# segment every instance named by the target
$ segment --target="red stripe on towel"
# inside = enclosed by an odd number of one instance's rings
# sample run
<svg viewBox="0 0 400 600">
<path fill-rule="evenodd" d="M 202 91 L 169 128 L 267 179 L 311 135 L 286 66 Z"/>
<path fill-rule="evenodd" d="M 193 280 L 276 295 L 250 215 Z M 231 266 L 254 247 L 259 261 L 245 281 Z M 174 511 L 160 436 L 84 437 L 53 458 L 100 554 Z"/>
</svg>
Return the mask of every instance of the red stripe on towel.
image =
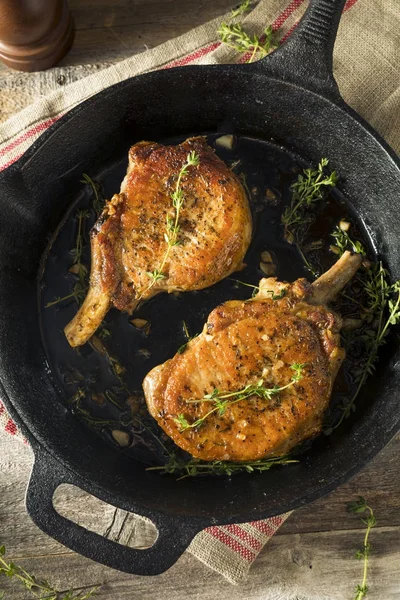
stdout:
<svg viewBox="0 0 400 600">
<path fill-rule="evenodd" d="M 213 526 L 215 527 L 210 527 L 205 530 L 209 534 L 217 539 L 231 549 L 237 553 L 243 558 L 249 562 L 251 562 L 255 559 L 257 555 L 253 552 L 247 548 L 243 546 L 240 542 L 230 536 L 219 527 Z"/>
<path fill-rule="evenodd" d="M 223 526 L 223 529 L 233 534 L 244 542 L 248 544 L 252 549 L 258 552 L 262 549 L 263 545 L 252 535 L 248 532 L 244 530 L 241 526 L 234 524 Z"/>
</svg>

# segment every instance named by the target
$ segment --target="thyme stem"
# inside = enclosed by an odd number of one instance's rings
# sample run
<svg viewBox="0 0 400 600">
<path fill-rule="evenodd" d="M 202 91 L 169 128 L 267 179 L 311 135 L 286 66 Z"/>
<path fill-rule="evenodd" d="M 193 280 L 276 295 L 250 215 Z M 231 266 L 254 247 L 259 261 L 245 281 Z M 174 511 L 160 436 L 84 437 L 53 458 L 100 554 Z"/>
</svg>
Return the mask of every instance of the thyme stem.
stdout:
<svg viewBox="0 0 400 600">
<path fill-rule="evenodd" d="M 169 461 L 164 465 L 152 466 L 145 469 L 148 471 L 157 471 L 163 474 L 181 474 L 178 481 L 189 477 L 211 475 L 231 475 L 240 472 L 252 473 L 256 471 L 262 472 L 268 470 L 274 466 L 291 464 L 299 461 L 288 456 L 274 457 L 240 463 L 225 461 L 216 461 L 206 462 L 193 458 L 188 461 L 178 459 L 172 454 Z"/>
<path fill-rule="evenodd" d="M 251 36 L 245 31 L 240 23 L 227 23 L 223 22 L 218 30 L 218 34 L 223 44 L 241 54 L 251 53 L 250 57 L 246 62 L 251 63 L 257 55 L 262 58 L 271 52 L 276 46 L 272 39 L 273 35 L 273 31 L 271 26 L 267 27 L 264 31 L 262 36 L 255 35 Z"/>
<path fill-rule="evenodd" d="M 95 594 L 99 586 L 90 586 L 89 592 L 74 594 L 75 589 L 82 590 L 86 588 L 79 588 L 71 589 L 65 592 L 55 589 L 46 581 L 39 580 L 34 576 L 29 574 L 26 570 L 12 562 L 9 563 L 3 558 L 5 554 L 5 549 L 4 545 L 0 547 L 0 575 L 4 575 L 10 578 L 14 578 L 21 582 L 25 588 L 31 592 L 35 597 L 41 600 L 87 600 Z"/>
<path fill-rule="evenodd" d="M 170 254 L 172 247 L 179 245 L 178 235 L 180 229 L 179 222 L 180 212 L 184 202 L 184 194 L 181 188 L 182 179 L 188 172 L 189 167 L 199 166 L 199 156 L 194 150 L 187 155 L 186 161 L 179 172 L 174 192 L 171 195 L 173 206 L 175 210 L 175 214 L 173 219 L 167 214 L 166 227 L 166 233 L 163 235 L 167 244 L 167 248 L 164 254 L 160 267 L 152 272 L 147 272 L 147 274 L 152 280 L 146 289 L 140 294 L 139 301 L 154 286 L 156 282 L 167 277 L 163 271 Z"/>
<path fill-rule="evenodd" d="M 103 197 L 100 197 L 99 190 L 100 186 L 97 182 L 93 181 L 91 177 L 85 173 L 83 173 L 81 183 L 84 183 L 90 186 L 94 194 L 94 198 L 92 204 L 93 210 L 98 218 L 104 207 L 105 201 Z"/>
<path fill-rule="evenodd" d="M 75 246 L 70 252 L 73 258 L 73 261 L 69 271 L 74 273 L 78 278 L 78 280 L 74 286 L 72 293 L 63 297 L 59 297 L 50 302 L 45 305 L 46 308 L 56 305 L 70 298 L 74 298 L 78 304 L 81 302 L 87 290 L 87 268 L 81 263 L 84 246 L 84 239 L 85 235 L 83 222 L 88 216 L 88 210 L 77 210 L 77 219 L 78 225 Z"/>
<path fill-rule="evenodd" d="M 315 276 L 317 275 L 316 271 L 307 259 L 301 247 L 303 239 L 312 221 L 308 211 L 309 207 L 320 201 L 324 198 L 323 190 L 331 187 L 335 187 L 337 182 L 336 172 L 334 171 L 329 175 L 325 174 L 324 170 L 329 163 L 328 159 L 322 158 L 318 165 L 317 169 L 310 168 L 304 169 L 298 176 L 297 181 L 291 185 L 292 196 L 290 204 L 285 210 L 281 217 L 281 221 L 284 226 L 284 235 L 286 240 L 290 243 L 296 245 L 307 269 Z"/>
<path fill-rule="evenodd" d="M 363 576 L 361 585 L 356 585 L 356 594 L 353 600 L 361 600 L 367 595 L 368 589 L 367 583 L 368 567 L 371 546 L 369 540 L 371 530 L 376 524 L 376 519 L 373 510 L 362 496 L 359 496 L 358 500 L 347 504 L 348 512 L 362 514 L 367 512 L 370 514 L 365 518 L 361 518 L 362 521 L 367 527 L 364 537 L 363 549 L 357 551 L 356 558 L 363 559 Z"/>
<path fill-rule="evenodd" d="M 218 411 L 218 416 L 223 416 L 227 408 L 238 402 L 245 400 L 253 396 L 259 397 L 265 400 L 269 400 L 275 395 L 294 385 L 301 379 L 303 370 L 306 365 L 294 363 L 290 368 L 295 372 L 289 383 L 281 387 L 275 386 L 271 388 L 266 388 L 262 379 L 255 384 L 249 384 L 242 389 L 237 391 L 227 392 L 222 392 L 215 388 L 212 393 L 208 394 L 200 399 L 192 399 L 186 400 L 186 402 L 196 404 L 204 402 L 211 402 L 216 405 L 204 415 L 193 422 L 189 423 L 183 413 L 178 414 L 177 418 L 174 419 L 175 423 L 180 426 L 180 432 L 184 432 L 188 429 L 196 428 L 202 425 L 207 418 Z M 236 398 L 233 400 L 229 399 Z"/>
<path fill-rule="evenodd" d="M 387 274 L 381 262 L 369 268 L 367 281 L 361 281 L 369 300 L 369 305 L 368 309 L 371 315 L 371 319 L 377 321 L 377 325 L 376 332 L 371 336 L 366 336 L 365 342 L 368 355 L 357 377 L 357 388 L 350 400 L 343 409 L 342 415 L 334 427 L 335 429 L 340 426 L 345 419 L 350 415 L 352 410 L 354 410 L 355 402 L 363 386 L 367 379 L 374 371 L 379 349 L 385 342 L 391 325 L 397 324 L 400 320 L 400 281 L 396 281 L 393 285 L 389 285 L 386 279 Z M 395 300 L 390 298 L 395 294 Z M 385 319 L 388 308 L 389 312 Z"/>
</svg>

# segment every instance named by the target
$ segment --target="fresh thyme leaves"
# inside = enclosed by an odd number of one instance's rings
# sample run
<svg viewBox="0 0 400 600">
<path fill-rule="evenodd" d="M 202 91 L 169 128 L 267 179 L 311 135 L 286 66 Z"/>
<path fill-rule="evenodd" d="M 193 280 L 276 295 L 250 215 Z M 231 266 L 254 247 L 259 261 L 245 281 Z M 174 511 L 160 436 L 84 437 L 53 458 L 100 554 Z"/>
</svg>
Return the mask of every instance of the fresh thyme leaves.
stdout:
<svg viewBox="0 0 400 600">
<path fill-rule="evenodd" d="M 179 425 L 181 431 L 183 431 L 191 427 L 192 426 L 187 420 L 183 414 L 178 414 L 177 418 L 174 419 L 175 423 L 178 425 Z"/>
<path fill-rule="evenodd" d="M 271 400 L 273 396 L 292 386 L 300 380 L 302 376 L 302 372 L 305 366 L 304 364 L 295 363 L 290 366 L 294 373 L 289 383 L 283 386 L 274 386 L 270 388 L 265 387 L 263 379 L 261 379 L 255 384 L 249 384 L 240 390 L 231 392 L 221 391 L 216 388 L 210 393 L 199 399 L 192 399 L 186 400 L 187 403 L 194 404 L 209 402 L 214 405 L 206 414 L 191 423 L 189 423 L 183 413 L 177 415 L 174 421 L 180 427 L 180 431 L 183 432 L 189 429 L 200 427 L 209 416 L 217 412 L 219 416 L 223 416 L 227 408 L 238 402 L 248 399 L 255 396 L 265 400 Z"/>
<path fill-rule="evenodd" d="M 81 183 L 84 183 L 90 186 L 93 192 L 94 198 L 93 196 L 92 206 L 95 213 L 98 218 L 103 210 L 105 204 L 105 200 L 101 193 L 101 188 L 100 184 L 92 180 L 89 175 L 83 172 Z"/>
<path fill-rule="evenodd" d="M 76 411 L 85 422 L 93 427 L 102 429 L 106 427 L 111 429 L 112 428 L 117 428 L 123 426 L 128 427 L 132 424 L 132 420 L 125 422 L 120 420 L 104 419 L 97 418 L 92 415 L 85 409 L 79 406 Z"/>
<path fill-rule="evenodd" d="M 368 304 L 366 308 L 368 317 L 368 321 L 361 331 L 357 331 L 357 340 L 364 345 L 364 358 L 358 366 L 352 373 L 355 383 L 359 385 L 350 399 L 342 408 L 342 414 L 339 420 L 335 425 L 336 429 L 355 409 L 355 402 L 367 378 L 375 372 L 379 348 L 385 344 L 390 327 L 400 322 L 400 280 L 390 285 L 388 281 L 388 274 L 381 262 L 373 264 L 366 272 L 364 288 Z M 352 337 L 344 342 L 347 347 L 353 341 Z"/>
<path fill-rule="evenodd" d="M 223 461 L 216 461 L 206 462 L 193 458 L 188 461 L 179 458 L 171 452 L 168 462 L 164 465 L 148 467 L 146 471 L 157 471 L 163 474 L 173 474 L 182 475 L 177 479 L 180 480 L 189 477 L 211 475 L 231 475 L 240 472 L 245 472 L 252 473 L 256 471 L 260 472 L 269 470 L 272 467 L 279 465 L 285 465 L 298 462 L 298 460 L 292 459 L 288 456 L 276 457 L 238 463 Z"/>
<path fill-rule="evenodd" d="M 12 562 L 7 562 L 4 557 L 6 552 L 4 545 L 0 547 L 0 574 L 17 580 L 39 600 L 87 600 L 95 595 L 100 586 L 91 587 L 86 593 L 80 588 L 81 592 L 75 593 L 74 589 L 67 591 L 60 591 L 51 586 L 46 580 L 41 580 L 30 574 L 20 566 Z"/>
<path fill-rule="evenodd" d="M 84 297 L 85 293 L 81 289 L 78 283 L 74 285 L 73 290 L 70 294 L 67 295 L 62 297 L 58 297 L 54 298 L 54 300 L 50 302 L 45 305 L 45 308 L 49 308 L 67 300 L 74 298 L 77 302 L 79 304 L 81 303 Z"/>
<path fill-rule="evenodd" d="M 82 254 L 84 246 L 84 234 L 85 236 L 84 227 L 84 221 L 88 216 L 88 211 L 84 210 L 78 210 L 77 213 L 78 230 L 77 233 L 75 246 L 70 252 L 73 259 L 73 265 L 81 263 Z"/>
<path fill-rule="evenodd" d="M 185 321 L 182 322 L 182 327 L 187 340 L 191 339 L 190 338 L 189 330 L 188 329 L 187 325 Z"/>
<path fill-rule="evenodd" d="M 180 346 L 179 347 L 177 351 L 178 354 L 183 354 L 185 351 L 190 340 L 189 339 Z"/>
<path fill-rule="evenodd" d="M 110 337 L 111 336 L 111 332 L 110 331 L 106 326 L 102 325 L 101 325 L 97 331 L 97 334 L 100 339 L 104 340 Z"/>
<path fill-rule="evenodd" d="M 271 294 L 271 299 L 273 300 L 277 300 L 281 299 L 285 296 L 287 292 L 286 289 L 281 289 L 281 290 L 278 295 L 272 290 L 263 290 L 263 293 L 266 293 Z"/>
<path fill-rule="evenodd" d="M 347 231 L 340 228 L 340 226 L 337 226 L 331 235 L 335 240 L 335 247 L 338 248 L 338 253 L 341 257 L 346 250 L 350 250 L 356 253 L 361 255 L 366 256 L 366 252 L 364 247 L 359 240 L 352 240 L 350 236 Z"/>
<path fill-rule="evenodd" d="M 310 168 L 304 169 L 302 173 L 298 175 L 297 181 L 291 185 L 292 194 L 292 198 L 290 206 L 286 208 L 282 216 L 282 222 L 285 228 L 285 237 L 292 244 L 295 240 L 295 234 L 292 230 L 304 224 L 306 220 L 306 208 L 323 199 L 323 187 L 335 187 L 337 180 L 336 172 L 334 170 L 328 177 L 324 172 L 325 167 L 327 167 L 329 163 L 328 159 L 322 158 L 317 169 Z"/>
<path fill-rule="evenodd" d="M 88 217 L 90 213 L 86 210 L 78 210 L 76 215 L 77 223 L 77 234 L 74 248 L 70 252 L 73 259 L 73 263 L 68 271 L 77 277 L 77 283 L 73 286 L 73 292 L 63 297 L 58 297 L 46 304 L 46 308 L 56 305 L 68 299 L 74 298 L 79 305 L 82 302 L 85 296 L 88 287 L 87 280 L 88 269 L 82 262 L 82 255 L 85 244 L 85 229 L 84 222 Z"/>
<path fill-rule="evenodd" d="M 317 270 L 308 259 L 302 248 L 300 244 L 295 244 L 297 245 L 297 249 L 300 255 L 307 270 L 312 274 L 314 278 L 317 278 L 320 274 Z"/>
<path fill-rule="evenodd" d="M 261 36 L 254 35 L 252 36 L 245 31 L 240 23 L 228 23 L 222 22 L 217 32 L 222 43 L 239 53 L 244 54 L 251 54 L 246 62 L 250 63 L 256 58 L 262 58 L 270 53 L 277 45 L 273 40 L 273 31 L 271 26 L 266 27 Z M 245 0 L 242 4 L 231 12 L 231 18 L 234 19 L 240 17 L 250 10 L 250 0 Z"/>
<path fill-rule="evenodd" d="M 182 179 L 189 171 L 189 167 L 194 167 L 199 165 L 199 156 L 194 150 L 187 155 L 186 161 L 180 170 L 178 175 L 174 192 L 171 194 L 172 204 L 175 212 L 174 217 L 167 215 L 166 220 L 166 231 L 164 234 L 164 238 L 167 244 L 167 248 L 159 268 L 147 273 L 152 281 L 142 294 L 142 296 L 150 290 L 154 285 L 158 281 L 165 278 L 166 276 L 163 270 L 170 254 L 171 248 L 180 244 L 178 237 L 180 229 L 179 221 L 180 213 L 184 203 L 185 197 L 184 193 L 181 187 Z"/>
<path fill-rule="evenodd" d="M 236 8 L 231 11 L 231 18 L 236 18 L 245 14 L 250 10 L 250 0 L 246 0 Z"/>
<path fill-rule="evenodd" d="M 273 41 L 273 34 L 272 27 L 268 26 L 264 31 L 262 36 L 258 36 L 255 34 L 252 36 L 245 32 L 241 24 L 237 23 L 232 23 L 228 24 L 223 22 L 218 30 L 218 34 L 222 43 L 240 53 L 251 53 L 250 59 L 246 62 L 250 63 L 256 58 L 262 58 L 269 54 L 277 46 Z"/>
<path fill-rule="evenodd" d="M 73 261 L 68 271 L 78 278 L 71 293 L 63 297 L 58 297 L 44 306 L 47 308 L 51 307 L 73 298 L 79 306 L 84 300 L 88 287 L 88 269 L 82 262 L 82 256 L 85 245 L 85 221 L 90 215 L 90 210 L 80 209 L 76 212 L 77 228 L 77 233 L 74 248 L 70 251 Z M 101 186 L 90 178 L 86 173 L 83 173 L 81 182 L 90 186 L 93 192 L 92 208 L 95 214 L 97 218 L 104 208 L 105 200 L 101 193 Z"/>
<path fill-rule="evenodd" d="M 105 390 L 104 395 L 108 401 L 122 411 L 123 407 L 116 397 L 114 393 L 109 390 Z"/>
<path fill-rule="evenodd" d="M 253 290 L 252 296 L 254 297 L 259 291 L 260 287 L 243 281 L 231 278 L 228 278 L 232 281 L 237 284 L 239 284 L 248 287 L 252 288 Z M 234 287 L 238 287 L 238 285 L 237 286 Z"/>
<path fill-rule="evenodd" d="M 182 323 L 183 330 L 187 341 L 180 346 L 177 351 L 178 354 L 183 354 L 185 351 L 189 342 L 196 338 L 199 334 L 198 333 L 193 336 L 190 336 L 187 326 L 186 322 L 184 320 Z"/>
<path fill-rule="evenodd" d="M 361 325 L 355 333 L 343 333 L 344 343 L 348 350 L 354 344 L 361 345 L 363 350 L 362 357 L 350 372 L 357 387 L 350 399 L 341 406 L 342 413 L 339 420 L 335 425 L 336 429 L 355 409 L 355 403 L 362 387 L 367 379 L 375 370 L 379 349 L 385 342 L 391 325 L 398 323 L 400 319 L 399 303 L 400 299 L 400 281 L 390 285 L 387 271 L 383 268 L 382 263 L 374 263 L 357 275 L 357 284 L 361 290 L 361 297 L 357 299 L 343 292 L 342 296 L 354 304 L 361 313 Z M 345 222 L 345 228 L 338 226 L 331 235 L 335 238 L 337 253 L 342 255 L 347 249 L 366 257 L 366 251 L 361 242 L 353 240 L 349 235 L 350 223 Z"/>
<path fill-rule="evenodd" d="M 230 280 L 236 283 L 253 289 L 252 296 L 253 298 L 257 295 L 260 290 L 259 286 L 257 286 L 236 279 L 230 278 Z M 278 294 L 273 290 L 263 290 L 263 294 L 271 294 L 271 299 L 274 300 L 278 300 L 284 297 L 287 293 L 285 289 L 282 289 Z"/>
<path fill-rule="evenodd" d="M 361 518 L 361 520 L 367 527 L 364 538 L 364 542 L 362 550 L 358 550 L 356 554 L 356 558 L 362 560 L 364 564 L 363 573 L 363 577 L 361 585 L 356 585 L 356 595 L 354 596 L 354 600 L 362 600 L 367 594 L 368 590 L 367 583 L 368 565 L 371 548 L 369 538 L 371 530 L 376 524 L 376 519 L 373 510 L 362 496 L 359 496 L 358 500 L 348 503 L 347 510 L 352 513 L 359 514 L 367 514 L 366 518 Z"/>
<path fill-rule="evenodd" d="M 74 395 L 69 402 L 72 407 L 74 412 L 80 416 L 85 422 L 95 428 L 109 428 L 128 427 L 132 425 L 133 420 L 130 414 L 125 420 L 123 418 L 119 419 L 110 419 L 98 418 L 92 415 L 87 409 L 82 406 L 82 401 L 86 395 L 84 388 L 78 388 L 77 392 Z M 122 408 L 110 390 L 106 390 L 104 394 L 109 401 L 120 409 Z"/>
<path fill-rule="evenodd" d="M 296 245 L 308 270 L 315 276 L 317 275 L 315 270 L 306 257 L 301 247 L 305 235 L 314 217 L 308 209 L 324 198 L 324 193 L 327 189 L 335 187 L 337 182 L 337 176 L 334 170 L 329 176 L 324 172 L 329 163 L 328 159 L 322 157 L 317 169 L 311 168 L 305 169 L 298 176 L 297 181 L 291 185 L 292 197 L 290 205 L 286 208 L 281 218 L 282 223 L 284 226 L 284 234 L 287 241 L 292 244 Z"/>
</svg>

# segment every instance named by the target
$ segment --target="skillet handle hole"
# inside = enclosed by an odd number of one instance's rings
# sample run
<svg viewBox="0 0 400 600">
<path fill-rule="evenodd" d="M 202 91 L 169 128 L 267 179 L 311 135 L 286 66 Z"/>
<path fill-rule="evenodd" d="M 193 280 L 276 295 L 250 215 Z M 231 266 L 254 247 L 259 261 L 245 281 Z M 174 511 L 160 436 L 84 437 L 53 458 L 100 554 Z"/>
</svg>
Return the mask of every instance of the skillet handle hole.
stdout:
<svg viewBox="0 0 400 600">
<path fill-rule="evenodd" d="M 147 549 L 154 545 L 158 536 L 158 531 L 154 524 L 148 519 L 115 507 L 91 495 L 77 487 L 70 484 L 61 484 L 55 491 L 53 497 L 53 506 L 60 515 L 92 532 L 96 533 L 121 545 L 137 549 Z"/>
</svg>

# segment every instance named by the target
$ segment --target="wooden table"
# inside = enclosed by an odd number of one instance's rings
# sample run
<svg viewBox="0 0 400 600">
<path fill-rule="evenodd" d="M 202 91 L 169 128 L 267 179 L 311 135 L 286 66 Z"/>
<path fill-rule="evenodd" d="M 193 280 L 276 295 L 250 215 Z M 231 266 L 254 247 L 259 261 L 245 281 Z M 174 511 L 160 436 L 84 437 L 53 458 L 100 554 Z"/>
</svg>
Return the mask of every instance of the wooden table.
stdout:
<svg viewBox="0 0 400 600">
<path fill-rule="evenodd" d="M 24 495 L 32 463 L 31 449 L 0 432 L 0 544 L 6 544 L 7 554 L 29 571 L 49 579 L 59 589 L 100 584 L 99 597 L 111 600 L 159 599 L 184 600 L 189 596 L 195 600 L 352 600 L 355 585 L 361 581 L 362 563 L 353 557 L 363 542 L 363 526 L 357 517 L 346 513 L 345 504 L 360 494 L 365 496 L 374 509 L 379 524 L 371 535 L 372 551 L 369 576 L 369 600 L 397 600 L 400 596 L 400 463 L 397 453 L 400 448 L 400 435 L 367 467 L 351 481 L 326 497 L 296 511 L 267 545 L 253 566 L 248 583 L 235 587 L 187 553 L 167 573 L 151 578 L 127 575 L 104 567 L 73 553 L 39 531 L 26 514 L 24 506 Z M 25 74 L 10 71 L 0 65 L 0 120 L 4 120 L 40 96 L 115 62 L 163 42 L 225 12 L 237 3 L 233 0 L 69 0 L 77 28 L 75 46 L 59 67 L 43 73 Z M 126 543 L 133 538 L 140 544 L 151 538 L 152 532 L 145 526 L 130 526 L 130 521 L 111 507 L 102 506 L 78 490 L 64 488 L 57 492 L 56 503 L 59 510 L 76 518 L 91 528 Z M 20 600 L 30 597 L 28 593 L 10 581 L 1 580 L 0 590 L 5 590 L 7 599 Z"/>
</svg>

